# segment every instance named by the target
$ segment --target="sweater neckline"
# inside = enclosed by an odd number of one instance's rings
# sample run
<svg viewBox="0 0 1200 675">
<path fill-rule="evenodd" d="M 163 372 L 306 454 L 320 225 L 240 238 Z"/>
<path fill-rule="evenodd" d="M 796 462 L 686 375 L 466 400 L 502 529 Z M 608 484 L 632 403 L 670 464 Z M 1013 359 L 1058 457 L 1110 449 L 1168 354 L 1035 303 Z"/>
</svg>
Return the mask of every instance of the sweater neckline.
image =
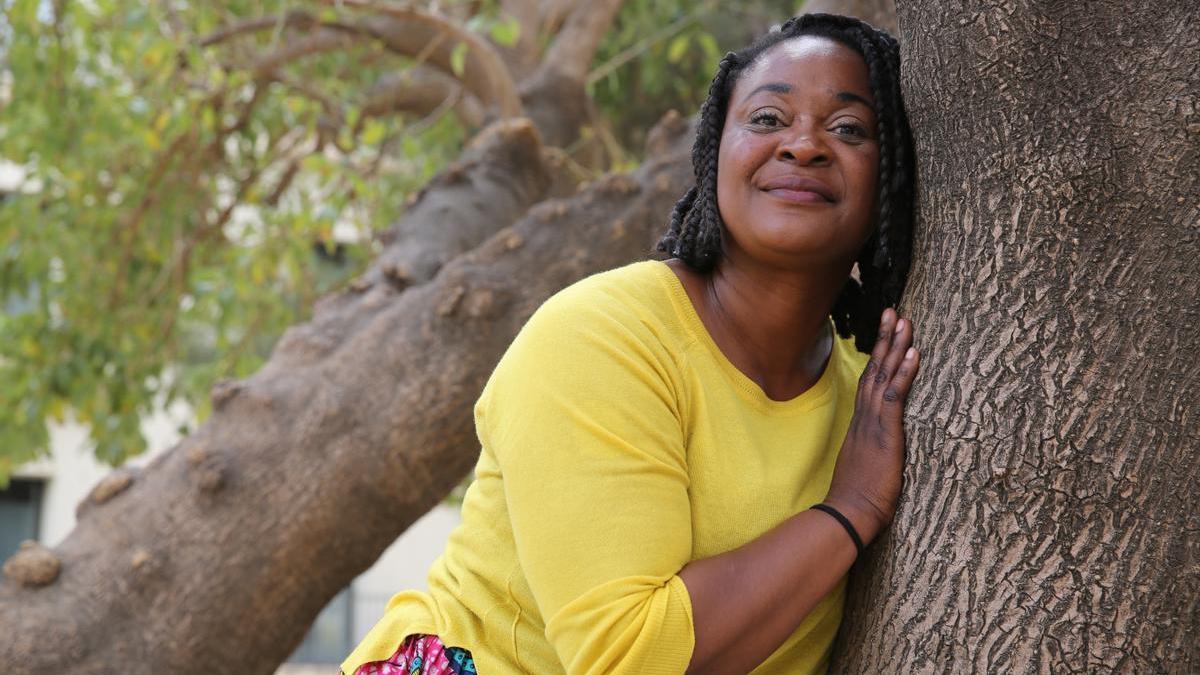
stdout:
<svg viewBox="0 0 1200 675">
<path fill-rule="evenodd" d="M 747 400 L 760 409 L 773 414 L 793 414 L 808 411 L 828 402 L 836 363 L 843 345 L 832 325 L 830 327 L 832 336 L 830 353 L 823 370 L 817 381 L 805 391 L 790 399 L 781 401 L 770 398 L 757 383 L 731 362 L 717 344 L 705 326 L 681 281 L 665 262 L 658 260 L 650 260 L 656 275 L 667 291 L 677 315 L 695 343 L 701 346 L 720 370 L 728 376 L 737 391 Z"/>
</svg>

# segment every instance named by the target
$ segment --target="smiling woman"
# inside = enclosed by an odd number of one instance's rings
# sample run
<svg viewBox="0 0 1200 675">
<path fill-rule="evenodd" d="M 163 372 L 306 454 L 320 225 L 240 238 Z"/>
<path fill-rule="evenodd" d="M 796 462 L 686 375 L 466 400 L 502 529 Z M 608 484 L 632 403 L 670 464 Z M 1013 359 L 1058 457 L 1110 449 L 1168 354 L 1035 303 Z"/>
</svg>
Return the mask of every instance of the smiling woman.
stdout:
<svg viewBox="0 0 1200 675">
<path fill-rule="evenodd" d="M 435 672 L 530 673 L 812 673 L 825 671 L 841 617 L 845 575 L 854 560 L 890 520 L 899 494 L 904 445 L 900 414 L 919 365 L 911 326 L 892 311 L 906 277 L 911 205 L 910 142 L 898 88 L 898 50 L 894 39 L 858 21 L 827 15 L 805 15 L 722 61 L 701 116 L 693 157 L 697 183 L 677 205 L 660 247 L 674 258 L 639 262 L 585 279 L 554 296 L 535 313 L 498 364 L 474 411 L 482 453 L 463 505 L 463 523 L 431 571 L 429 593 L 403 592 L 393 598 L 383 619 L 343 665 L 345 673 Z M 857 262 L 861 283 L 850 275 Z"/>
<path fill-rule="evenodd" d="M 727 236 L 723 252 L 728 260 L 744 255 L 772 258 L 782 266 L 815 265 L 843 270 L 851 264 L 872 231 L 879 156 L 875 116 L 871 100 L 866 63 L 854 50 L 825 37 L 807 36 L 784 43 L 766 53 L 742 74 L 733 90 L 720 145 L 718 167 L 718 201 Z"/>
</svg>

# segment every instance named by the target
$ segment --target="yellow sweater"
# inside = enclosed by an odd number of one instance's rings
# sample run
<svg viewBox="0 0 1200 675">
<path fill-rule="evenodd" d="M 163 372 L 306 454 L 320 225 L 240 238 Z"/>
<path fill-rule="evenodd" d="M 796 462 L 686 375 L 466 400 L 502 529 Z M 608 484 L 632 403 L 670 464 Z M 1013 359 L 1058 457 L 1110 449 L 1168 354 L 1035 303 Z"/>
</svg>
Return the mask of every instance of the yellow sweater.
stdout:
<svg viewBox="0 0 1200 675">
<path fill-rule="evenodd" d="M 852 411 L 857 379 L 866 361 L 849 340 L 836 339 L 828 366 L 816 385 L 791 401 L 774 401 L 726 359 L 706 331 L 676 275 L 661 261 L 644 261 L 587 278 L 553 296 L 534 314 L 496 367 L 474 410 L 482 452 L 463 505 L 463 520 L 429 574 L 429 593 L 406 591 L 393 596 L 382 618 L 342 666 L 349 675 L 362 663 L 387 659 L 409 633 L 438 634 L 446 645 L 470 649 L 481 675 L 572 673 L 683 674 L 695 646 L 690 599 L 678 572 L 687 562 L 735 549 L 824 498 Z M 839 585 L 755 674 L 824 672 L 842 611 L 844 585 Z"/>
</svg>

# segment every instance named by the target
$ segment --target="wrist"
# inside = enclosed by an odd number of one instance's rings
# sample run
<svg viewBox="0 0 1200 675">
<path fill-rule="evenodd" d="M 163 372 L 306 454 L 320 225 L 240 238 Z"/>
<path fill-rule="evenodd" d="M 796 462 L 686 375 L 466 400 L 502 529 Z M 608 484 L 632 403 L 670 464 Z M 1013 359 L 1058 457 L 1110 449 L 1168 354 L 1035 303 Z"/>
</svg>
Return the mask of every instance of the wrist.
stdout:
<svg viewBox="0 0 1200 675">
<path fill-rule="evenodd" d="M 877 508 L 870 504 L 864 499 L 845 497 L 832 494 L 828 494 L 822 502 L 837 510 L 847 519 L 859 536 L 864 547 L 869 545 L 883 528 L 884 524 Z"/>
</svg>

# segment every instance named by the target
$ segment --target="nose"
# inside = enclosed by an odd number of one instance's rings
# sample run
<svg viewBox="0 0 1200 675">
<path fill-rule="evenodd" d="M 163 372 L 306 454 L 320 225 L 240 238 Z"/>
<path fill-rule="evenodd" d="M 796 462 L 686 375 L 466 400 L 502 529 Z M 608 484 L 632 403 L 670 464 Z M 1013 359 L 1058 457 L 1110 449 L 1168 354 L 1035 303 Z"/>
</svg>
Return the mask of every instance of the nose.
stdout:
<svg viewBox="0 0 1200 675">
<path fill-rule="evenodd" d="M 816 125 L 797 125 L 784 132 L 776 149 L 776 158 L 782 161 L 797 163 L 804 166 L 814 165 L 818 166 L 828 164 L 831 157 L 830 153 Z"/>
</svg>

